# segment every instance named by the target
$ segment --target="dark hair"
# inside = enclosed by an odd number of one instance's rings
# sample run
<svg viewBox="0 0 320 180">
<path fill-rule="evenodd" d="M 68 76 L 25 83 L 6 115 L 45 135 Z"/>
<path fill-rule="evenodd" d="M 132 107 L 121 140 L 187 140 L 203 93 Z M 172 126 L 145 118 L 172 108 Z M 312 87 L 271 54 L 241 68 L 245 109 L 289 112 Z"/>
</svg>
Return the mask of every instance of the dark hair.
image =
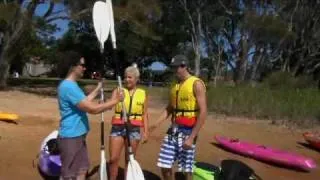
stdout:
<svg viewBox="0 0 320 180">
<path fill-rule="evenodd" d="M 73 51 L 67 51 L 65 52 L 60 52 L 58 55 L 58 60 L 59 62 L 57 66 L 57 71 L 60 78 L 65 78 L 68 74 L 71 68 L 78 65 L 80 62 L 81 57 L 83 57 L 80 53 Z"/>
</svg>

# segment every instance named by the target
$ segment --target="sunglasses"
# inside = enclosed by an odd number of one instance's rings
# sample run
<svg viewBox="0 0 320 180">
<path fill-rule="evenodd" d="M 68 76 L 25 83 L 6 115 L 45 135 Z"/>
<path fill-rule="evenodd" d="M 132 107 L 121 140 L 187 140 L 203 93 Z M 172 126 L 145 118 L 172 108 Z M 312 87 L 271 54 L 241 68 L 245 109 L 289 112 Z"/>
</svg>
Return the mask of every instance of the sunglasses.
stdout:
<svg viewBox="0 0 320 180">
<path fill-rule="evenodd" d="M 81 64 L 77 64 L 83 67 L 84 69 L 85 65 L 84 63 L 79 63 Z"/>
<path fill-rule="evenodd" d="M 180 64 L 182 65 L 173 66 L 174 69 L 178 69 L 179 67 L 182 68 L 186 67 L 186 65 L 184 64 Z"/>
</svg>

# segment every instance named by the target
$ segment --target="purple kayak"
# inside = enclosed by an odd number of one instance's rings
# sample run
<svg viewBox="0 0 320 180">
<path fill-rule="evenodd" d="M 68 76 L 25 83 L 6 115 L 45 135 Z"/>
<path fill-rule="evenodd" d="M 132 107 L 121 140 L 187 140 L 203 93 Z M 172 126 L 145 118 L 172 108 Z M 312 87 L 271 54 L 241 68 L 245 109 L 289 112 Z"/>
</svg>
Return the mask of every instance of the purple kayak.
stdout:
<svg viewBox="0 0 320 180">
<path fill-rule="evenodd" d="M 50 176 L 60 176 L 61 164 L 61 162 L 60 155 L 53 155 L 49 153 L 47 145 L 46 145 L 48 141 L 52 139 L 56 139 L 58 135 L 58 131 L 55 130 L 46 137 L 41 144 L 40 150 L 39 161 L 39 167 L 40 169 L 45 175 Z"/>
<path fill-rule="evenodd" d="M 39 167 L 43 173 L 49 176 L 60 176 L 61 164 L 60 156 L 58 155 L 50 155 L 45 152 L 41 152 L 39 159 Z"/>
<path fill-rule="evenodd" d="M 305 171 L 309 171 L 317 167 L 316 163 L 311 159 L 300 155 L 281 150 L 269 147 L 262 145 L 252 143 L 243 141 L 238 139 L 234 139 L 226 137 L 220 136 L 215 136 L 216 141 L 222 146 L 232 151 L 245 156 L 251 157 L 257 160 L 263 161 L 279 165 L 279 166 L 283 166 L 300 169 Z"/>
</svg>

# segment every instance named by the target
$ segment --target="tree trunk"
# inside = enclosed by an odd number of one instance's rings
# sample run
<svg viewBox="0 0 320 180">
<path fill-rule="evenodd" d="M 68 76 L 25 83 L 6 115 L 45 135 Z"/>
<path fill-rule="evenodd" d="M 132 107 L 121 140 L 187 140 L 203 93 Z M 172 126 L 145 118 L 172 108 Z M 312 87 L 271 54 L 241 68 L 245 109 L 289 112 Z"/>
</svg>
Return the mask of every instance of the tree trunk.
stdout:
<svg viewBox="0 0 320 180">
<path fill-rule="evenodd" d="M 23 36 L 23 34 L 31 25 L 31 21 L 36 8 L 39 2 L 40 1 L 36 0 L 31 2 L 27 5 L 26 10 L 25 12 L 20 12 L 22 11 L 19 7 L 16 14 L 14 20 L 12 20 L 10 28 L 4 32 L 4 38 L 1 51 L 0 60 L 0 88 L 2 89 L 6 88 L 7 84 L 7 79 L 9 76 L 9 72 L 11 60 L 15 57 L 15 54 L 14 49 L 17 48 L 17 45 Z"/>
<path fill-rule="evenodd" d="M 241 82 L 243 82 L 246 78 L 247 65 L 248 53 L 248 44 L 246 35 L 243 35 L 242 38 L 242 44 L 241 42 L 242 47 L 242 51 L 241 55 L 240 60 L 241 61 L 239 65 L 240 65 L 239 80 Z"/>
<path fill-rule="evenodd" d="M 214 87 L 217 87 L 217 79 L 220 74 L 220 65 L 221 61 L 222 47 L 221 49 L 219 45 L 218 50 L 218 60 L 216 64 L 215 71 L 214 83 Z"/>
<path fill-rule="evenodd" d="M 195 50 L 195 61 L 194 59 L 195 63 L 195 69 L 194 73 L 195 71 L 195 76 L 198 76 L 199 78 L 200 72 L 200 52 L 199 45 L 197 45 L 194 50 Z"/>
<path fill-rule="evenodd" d="M 254 62 L 251 74 L 251 84 L 254 85 L 257 79 L 258 69 L 261 62 L 263 58 L 263 53 L 264 49 L 262 48 L 260 48 L 259 53 L 259 55 L 256 60 L 254 58 Z"/>
<path fill-rule="evenodd" d="M 6 54 L 6 48 L 5 50 L 4 48 L 0 50 L 2 52 L 0 56 L 0 89 L 5 89 L 7 86 L 7 79 L 9 75 L 9 71 L 10 67 L 8 56 L 6 56 L 7 52 Z"/>
<path fill-rule="evenodd" d="M 195 29 L 194 34 L 196 38 L 195 39 L 195 44 L 196 46 L 194 47 L 195 55 L 195 75 L 198 76 L 200 75 L 200 57 L 201 59 L 200 50 L 200 44 L 202 31 L 201 16 L 200 8 L 198 8 L 196 9 L 197 15 L 197 25 Z"/>
</svg>

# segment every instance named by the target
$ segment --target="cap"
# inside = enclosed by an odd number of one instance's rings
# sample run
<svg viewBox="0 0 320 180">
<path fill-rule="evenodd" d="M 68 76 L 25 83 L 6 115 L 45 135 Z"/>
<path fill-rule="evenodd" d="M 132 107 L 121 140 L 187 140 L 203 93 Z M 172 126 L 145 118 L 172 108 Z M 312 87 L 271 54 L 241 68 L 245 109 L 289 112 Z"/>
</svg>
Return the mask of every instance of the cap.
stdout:
<svg viewBox="0 0 320 180">
<path fill-rule="evenodd" d="M 173 57 L 171 61 L 171 66 L 175 66 L 186 65 L 187 67 L 188 63 L 188 60 L 186 56 L 182 55 L 177 55 Z"/>
</svg>

